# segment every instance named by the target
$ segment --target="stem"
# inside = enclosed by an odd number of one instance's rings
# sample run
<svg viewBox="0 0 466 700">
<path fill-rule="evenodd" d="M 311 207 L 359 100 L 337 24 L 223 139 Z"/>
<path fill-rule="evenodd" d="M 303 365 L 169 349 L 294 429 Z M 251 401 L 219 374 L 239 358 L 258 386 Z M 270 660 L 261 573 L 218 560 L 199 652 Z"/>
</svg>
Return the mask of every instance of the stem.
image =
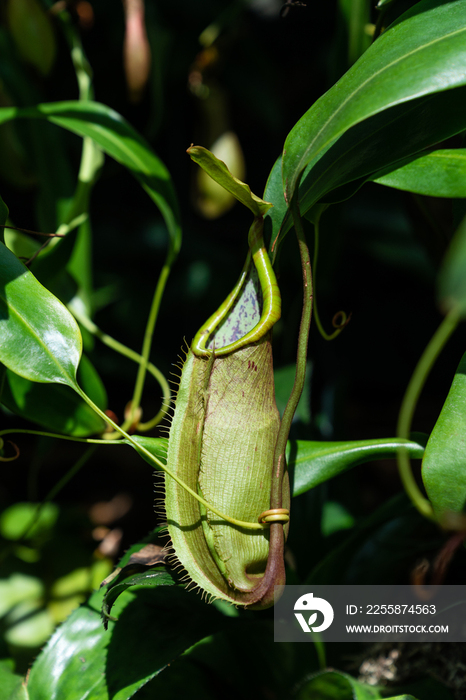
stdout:
<svg viewBox="0 0 466 700">
<path fill-rule="evenodd" d="M 95 323 L 82 313 L 74 305 L 69 308 L 80 324 L 96 337 L 104 344 L 117 352 L 139 364 L 143 362 L 143 357 L 137 353 L 105 333 L 98 328 Z M 144 432 L 158 425 L 165 415 L 171 400 L 171 394 L 169 385 L 164 375 L 156 366 L 147 361 L 147 371 L 158 381 L 163 393 L 162 407 L 153 419 L 146 423 L 139 424 L 137 429 Z"/>
<path fill-rule="evenodd" d="M 255 530 L 262 530 L 268 528 L 267 524 L 244 522 L 230 517 L 222 513 L 202 498 L 180 479 L 162 462 L 141 445 L 136 442 L 123 428 L 119 426 L 98 407 L 92 401 L 76 383 L 73 388 L 95 412 L 99 415 L 107 422 L 111 424 L 115 431 L 119 433 L 140 453 L 141 453 L 157 466 L 157 468 L 162 470 L 177 482 L 183 488 L 208 509 L 223 519 L 238 527 Z"/>
<path fill-rule="evenodd" d="M 306 240 L 298 205 L 297 197 L 295 195 L 290 206 L 298 242 L 302 268 L 303 282 L 303 306 L 298 341 L 295 382 L 282 418 L 275 448 L 274 463 L 274 478 L 271 491 L 271 509 L 280 508 L 282 497 L 281 493 L 282 481 L 285 468 L 285 452 L 292 421 L 304 387 L 306 367 L 308 342 L 313 305 L 313 285 L 309 251 Z"/>
<path fill-rule="evenodd" d="M 5 435 L 12 434 L 27 434 L 71 441 L 75 442 L 99 445 L 109 445 L 113 443 L 108 440 L 89 438 L 81 438 L 65 435 L 46 432 L 37 430 L 25 429 L 15 429 L 7 429 L 0 431 L 0 438 Z M 112 444 L 125 444 L 116 442 L 115 442 Z M 106 422 L 108 422 L 108 417 L 105 417 Z"/>
<path fill-rule="evenodd" d="M 397 429 L 397 436 L 404 439 L 409 439 L 413 415 L 420 395 L 431 370 L 438 356 L 460 321 L 460 315 L 458 307 L 453 307 L 445 317 L 429 342 L 417 364 L 404 395 L 399 415 Z M 397 460 L 400 477 L 407 494 L 418 511 L 427 518 L 434 519 L 433 510 L 431 504 L 422 494 L 415 480 L 412 472 L 409 454 L 405 448 L 399 447 L 397 453 Z"/>
<path fill-rule="evenodd" d="M 344 312 L 340 312 L 343 316 L 343 323 L 332 334 L 328 335 L 322 326 L 318 312 L 317 299 L 315 292 L 314 294 L 314 318 L 319 331 L 321 335 L 325 340 L 330 341 L 337 337 L 341 333 L 347 322 L 346 315 Z M 312 267 L 314 290 L 316 289 L 316 275 L 319 245 L 319 233 L 320 213 L 315 220 L 314 225 L 314 248 L 313 263 Z"/>
<path fill-rule="evenodd" d="M 148 363 L 153 337 L 154 330 L 159 310 L 162 297 L 171 268 L 171 264 L 168 258 L 163 267 L 158 280 L 147 322 L 143 343 L 141 357 L 131 404 L 131 410 L 129 420 L 123 424 L 127 427 L 132 425 L 134 419 L 134 415 L 140 404 L 145 380 L 145 376 L 148 369 Z M 149 424 L 151 426 L 152 420 Z"/>
</svg>

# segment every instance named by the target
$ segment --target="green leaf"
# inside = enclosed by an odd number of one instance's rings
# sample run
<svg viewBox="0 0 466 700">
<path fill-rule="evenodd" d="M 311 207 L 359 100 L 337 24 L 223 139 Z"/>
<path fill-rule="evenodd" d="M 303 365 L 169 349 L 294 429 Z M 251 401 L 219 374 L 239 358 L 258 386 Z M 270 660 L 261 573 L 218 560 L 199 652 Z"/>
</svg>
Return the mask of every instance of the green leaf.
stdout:
<svg viewBox="0 0 466 700">
<path fill-rule="evenodd" d="M 26 529 L 28 529 L 27 538 L 29 540 L 50 535 L 59 515 L 59 510 L 57 505 L 53 503 L 44 503 L 40 509 L 39 514 L 36 521 L 37 512 L 40 504 L 28 502 L 20 502 L 13 504 L 4 510 L 0 517 L 0 533 L 6 539 L 15 541 L 21 538 Z M 17 591 L 36 579 L 29 579 L 25 582 L 20 575 L 18 580 L 15 580 L 13 587 Z M 34 524 L 29 531 L 29 526 L 34 520 Z M 6 596 L 5 591 L 2 595 Z"/>
<path fill-rule="evenodd" d="M 424 452 L 424 446 L 419 442 L 406 442 L 397 438 L 339 442 L 303 441 L 289 441 L 287 448 L 287 462 L 290 467 L 294 467 L 294 472 L 292 492 L 294 497 L 359 464 L 373 460 L 396 456 L 396 448 L 401 444 L 406 445 L 411 458 L 421 458 Z"/>
<path fill-rule="evenodd" d="M 137 435 L 133 435 L 132 437 L 134 441 L 138 443 L 165 464 L 167 455 L 168 443 L 168 438 L 156 438 Z M 155 469 L 158 469 L 157 465 L 149 459 L 146 455 L 135 448 L 129 441 L 125 439 L 124 441 L 139 453 L 138 454 Z"/>
<path fill-rule="evenodd" d="M 466 149 L 446 149 L 411 157 L 406 160 L 402 165 L 383 174 L 377 174 L 370 178 L 376 183 L 402 190 L 433 197 L 462 198 L 466 197 Z"/>
<path fill-rule="evenodd" d="M 330 189 L 389 164 L 441 139 L 446 131 L 457 133 L 462 130 L 466 115 L 452 112 L 447 93 L 466 84 L 466 0 L 422 0 L 389 27 L 335 86 L 319 99 L 294 127 L 286 139 L 283 161 L 283 177 L 287 201 L 291 201 L 304 169 L 308 169 L 299 196 L 304 212 Z M 323 167 L 315 168 L 328 151 L 328 156 Z M 440 96 L 440 102 L 431 99 L 437 92 Z M 433 121 L 431 112 L 434 105 L 436 115 Z"/>
<path fill-rule="evenodd" d="M 20 692 L 24 679 L 20 676 L 14 673 L 12 669 L 13 664 L 8 660 L 0 660 L 0 700 L 12 700 L 21 697 L 18 693 Z"/>
<path fill-rule="evenodd" d="M 378 700 L 383 697 L 379 690 L 375 687 L 366 685 L 357 681 L 349 675 L 335 671 L 324 671 L 305 683 L 299 690 L 295 696 L 296 700 L 314 700 L 317 698 L 320 700 Z"/>
<path fill-rule="evenodd" d="M 466 353 L 461 360 L 455 375 L 449 392 L 438 419 L 434 427 L 427 444 L 422 465 L 422 474 L 425 487 L 435 513 L 438 517 L 451 512 L 464 512 L 466 504 L 466 466 L 465 461 L 466 439 Z"/>
<path fill-rule="evenodd" d="M 442 547 L 444 536 L 435 524 L 422 517 L 412 506 L 403 492 L 375 510 L 371 515 L 359 521 L 345 539 L 339 538 L 340 544 L 330 550 L 311 572 L 305 584 L 351 584 L 360 585 L 396 584 L 406 579 L 406 572 L 412 568 L 412 562 Z"/>
<path fill-rule="evenodd" d="M 56 382 L 76 388 L 76 373 L 82 350 L 81 335 L 76 321 L 63 304 L 38 282 L 25 266 L 4 245 L 0 243 L 0 360 L 12 371 L 29 380 L 39 382 Z"/>
<path fill-rule="evenodd" d="M 176 584 L 173 577 L 166 567 L 160 565 L 151 568 L 145 567 L 143 571 L 135 571 L 135 566 L 129 565 L 123 568 L 119 575 L 111 582 L 106 590 L 102 605 L 102 615 L 104 619 L 104 625 L 107 629 L 108 619 L 111 619 L 110 612 L 118 597 L 129 588 L 137 586 L 149 588 L 156 588 L 160 586 L 168 586 Z"/>
<path fill-rule="evenodd" d="M 463 317 L 466 313 L 466 218 L 464 218 L 454 235 L 443 261 L 438 278 L 438 298 L 442 308 L 445 312 L 457 307 Z"/>
<path fill-rule="evenodd" d="M 77 437 L 86 437 L 93 434 L 101 433 L 105 430 L 106 424 L 89 406 L 82 398 L 67 386 L 54 384 L 50 385 L 32 382 L 7 369 L 1 397 L 1 402 L 10 410 L 21 417 L 35 422 L 53 432 L 58 432 Z M 96 371 L 86 356 L 82 356 L 77 375 L 79 384 L 85 392 L 97 406 L 103 410 L 107 409 L 107 399 L 105 389 Z"/>
<path fill-rule="evenodd" d="M 201 639 L 216 631 L 223 618 L 212 606 L 207 606 L 197 597 L 176 586 L 161 586 L 151 590 L 131 590 L 119 597 L 115 605 L 115 611 L 119 619 L 117 623 L 110 621 L 108 631 L 103 629 L 100 612 L 105 590 L 94 593 L 86 604 L 75 610 L 65 622 L 58 628 L 32 666 L 28 682 L 29 700 L 121 700 L 127 700 L 180 654 Z"/>
<path fill-rule="evenodd" d="M 68 101 L 56 103 L 48 103 L 29 108 L 0 108 L 0 124 L 15 118 L 28 118 L 45 119 L 83 137 L 89 136 L 99 145 L 102 150 L 131 171 L 158 207 L 166 223 L 170 238 L 170 255 L 175 258 L 181 246 L 181 229 L 177 202 L 169 172 L 144 139 L 116 112 L 103 104 L 93 102 Z"/>
<path fill-rule="evenodd" d="M 364 52 L 369 47 L 371 39 L 366 30 L 366 28 L 370 21 L 370 4 L 369 0 L 340 0 L 340 6 L 347 23 L 348 39 L 348 64 L 350 65 L 356 61 Z"/>
<path fill-rule="evenodd" d="M 239 201 L 251 210 L 255 216 L 262 216 L 274 205 L 261 199 L 252 193 L 248 185 L 235 178 L 231 173 L 224 162 L 218 159 L 213 153 L 201 146 L 191 146 L 187 151 L 193 161 L 197 163 L 211 178 L 234 196 Z"/>
<path fill-rule="evenodd" d="M 1 224 L 0 231 L 0 242 L 4 244 L 4 230 L 3 226 L 5 226 L 8 216 L 9 212 L 8 208 L 0 196 L 0 226 Z"/>
</svg>

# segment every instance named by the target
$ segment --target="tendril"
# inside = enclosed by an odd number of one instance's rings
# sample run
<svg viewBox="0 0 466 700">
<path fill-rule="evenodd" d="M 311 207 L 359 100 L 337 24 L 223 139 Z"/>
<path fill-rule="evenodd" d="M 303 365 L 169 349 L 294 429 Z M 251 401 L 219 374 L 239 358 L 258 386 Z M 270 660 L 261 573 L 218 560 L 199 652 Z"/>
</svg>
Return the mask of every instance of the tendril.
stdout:
<svg viewBox="0 0 466 700">
<path fill-rule="evenodd" d="M 11 445 L 12 445 L 14 449 L 16 454 L 12 457 L 6 457 L 0 456 L 0 462 L 11 462 L 16 460 L 20 455 L 20 451 L 17 445 L 11 441 L 6 441 Z M 2 450 L 5 443 L 0 437 L 0 450 L 1 448 Z"/>
</svg>

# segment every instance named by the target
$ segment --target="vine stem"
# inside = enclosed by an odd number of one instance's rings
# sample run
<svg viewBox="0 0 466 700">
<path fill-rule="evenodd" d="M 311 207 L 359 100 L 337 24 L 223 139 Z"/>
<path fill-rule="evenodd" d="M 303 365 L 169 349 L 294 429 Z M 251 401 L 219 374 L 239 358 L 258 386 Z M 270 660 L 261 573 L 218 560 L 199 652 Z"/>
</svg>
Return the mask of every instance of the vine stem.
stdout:
<svg viewBox="0 0 466 700">
<path fill-rule="evenodd" d="M 324 340 L 330 341 L 336 338 L 343 330 L 347 322 L 346 315 L 344 312 L 340 312 L 343 316 L 343 324 L 332 333 L 328 334 L 323 327 L 318 311 L 317 298 L 314 292 L 313 310 L 315 322 L 321 335 Z M 316 287 L 316 276 L 319 247 L 319 234 L 320 214 L 315 218 L 314 225 L 314 249 L 312 269 L 314 289 Z"/>
<path fill-rule="evenodd" d="M 96 324 L 78 309 L 75 304 L 68 306 L 73 314 L 82 326 L 108 347 L 137 363 L 142 364 L 144 360 L 142 356 L 113 338 L 98 328 Z M 138 429 L 144 432 L 158 425 L 166 413 L 171 400 L 171 393 L 169 385 L 163 373 L 154 365 L 150 362 L 147 362 L 146 367 L 147 371 L 157 380 L 163 392 L 162 407 L 153 419 L 147 422 L 138 424 Z M 132 422 L 126 421 L 124 425 L 128 422 L 130 426 Z"/>
<path fill-rule="evenodd" d="M 2 436 L 10 434 L 27 434 L 58 439 L 82 443 L 100 445 L 111 445 L 112 441 L 94 438 L 81 438 L 73 436 L 52 433 L 38 430 L 24 429 L 11 429 L 7 429 L 0 431 L 0 447 L 2 447 Z M 113 444 L 124 444 L 126 443 L 114 441 Z M 105 418 L 106 422 L 108 422 L 108 417 Z"/>
<path fill-rule="evenodd" d="M 135 414 L 140 405 L 144 384 L 149 362 L 149 358 L 155 326 L 163 294 L 171 268 L 170 260 L 171 256 L 170 254 L 162 269 L 156 286 L 145 330 L 140 362 L 137 375 L 132 399 L 129 419 L 125 422 L 124 426 L 129 427 L 133 422 Z M 148 424 L 152 427 L 153 421 Z"/>
<path fill-rule="evenodd" d="M 431 370 L 438 356 L 460 321 L 460 313 L 458 307 L 453 307 L 445 317 L 429 342 L 420 358 L 411 378 L 405 393 L 400 410 L 397 427 L 397 437 L 409 440 L 413 415 L 420 395 Z M 400 477 L 406 492 L 413 504 L 421 514 L 430 519 L 435 519 L 430 502 L 424 497 L 417 484 L 412 472 L 409 454 L 405 448 L 399 447 L 397 451 L 397 460 Z"/>
<path fill-rule="evenodd" d="M 115 431 L 121 434 L 138 452 L 146 457 L 160 469 L 173 479 L 183 488 L 208 509 L 226 521 L 238 527 L 255 530 L 263 530 L 267 528 L 268 524 L 257 523 L 253 523 L 237 520 L 222 513 L 206 501 L 174 474 L 171 470 L 150 452 L 140 444 L 135 441 L 123 428 L 119 426 L 98 407 L 77 384 L 73 384 L 73 388 L 94 411 L 113 427 Z"/>
<path fill-rule="evenodd" d="M 274 458 L 274 478 L 272 482 L 271 497 L 271 509 L 280 508 L 282 499 L 282 483 L 285 466 L 285 452 L 292 421 L 304 387 L 306 368 L 308 343 L 313 306 L 313 289 L 312 274 L 309 249 L 307 244 L 296 195 L 291 202 L 290 206 L 299 248 L 303 279 L 303 306 L 298 341 L 295 382 L 283 414 L 277 439 Z"/>
</svg>

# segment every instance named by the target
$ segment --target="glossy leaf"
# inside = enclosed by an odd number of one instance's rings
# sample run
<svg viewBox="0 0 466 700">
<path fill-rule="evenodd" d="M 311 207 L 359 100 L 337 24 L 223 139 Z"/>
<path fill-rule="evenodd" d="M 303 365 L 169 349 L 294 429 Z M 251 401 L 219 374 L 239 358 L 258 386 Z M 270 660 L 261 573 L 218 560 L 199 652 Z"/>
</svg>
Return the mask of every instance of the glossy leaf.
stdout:
<svg viewBox="0 0 466 700">
<path fill-rule="evenodd" d="M 32 274 L 4 245 L 0 243 L 0 361 L 14 372 L 31 381 L 59 383 L 76 387 L 76 372 L 81 357 L 82 345 L 81 335 L 76 321 L 61 302 L 39 283 Z"/>
<path fill-rule="evenodd" d="M 15 108 L 0 108 L 0 124 L 15 118 L 28 118 L 45 119 L 83 137 L 90 136 L 103 151 L 128 168 L 141 184 L 158 207 L 166 223 L 170 238 L 170 251 L 172 256 L 177 256 L 181 243 L 181 229 L 177 202 L 169 172 L 144 139 L 116 112 L 103 104 L 94 102 L 66 101 L 68 102 L 49 103 L 23 109 Z"/>
<path fill-rule="evenodd" d="M 307 167 L 306 180 L 300 189 L 300 200 L 305 210 L 331 189 L 417 151 L 431 143 L 441 140 L 445 131 L 456 133 L 464 127 L 465 116 L 449 112 L 447 93 L 466 84 L 466 0 L 422 0 L 392 24 L 335 86 L 319 99 L 294 127 L 286 139 L 283 161 L 283 177 L 287 200 L 291 200 L 303 172 Z M 438 102 L 430 100 L 438 92 L 443 104 L 443 123 L 440 118 L 423 120 L 433 103 L 438 113 Z M 325 166 L 315 171 L 317 163 L 331 150 L 331 158 L 326 159 Z M 360 129 L 349 133 L 358 124 Z M 407 118 L 409 131 L 404 128 Z M 344 143 L 338 142 L 346 134 Z"/>
<path fill-rule="evenodd" d="M 449 512 L 464 512 L 466 505 L 466 468 L 465 459 L 466 437 L 466 353 L 462 359 L 454 377 L 452 385 L 437 421 L 434 427 L 427 444 L 422 466 L 422 474 L 425 487 L 436 515 L 441 516 Z"/>
<path fill-rule="evenodd" d="M 454 308 L 458 308 L 463 318 L 466 314 L 466 219 L 465 217 L 455 233 L 442 263 L 438 279 L 438 297 L 443 310 L 446 312 Z"/>
<path fill-rule="evenodd" d="M 130 565 L 123 569 L 119 575 L 108 586 L 102 604 L 102 615 L 104 619 L 104 626 L 107 627 L 110 616 L 111 610 L 118 597 L 129 588 L 137 586 L 148 588 L 156 588 L 160 586 L 170 586 L 175 584 L 173 577 L 166 567 L 158 565 L 157 567 L 144 567 L 144 570 L 135 571 L 135 568 Z"/>
<path fill-rule="evenodd" d="M 107 426 L 104 422 L 79 395 L 66 386 L 54 384 L 50 385 L 30 381 L 7 369 L 0 400 L 9 410 L 18 415 L 42 426 L 53 432 L 58 432 L 79 437 L 85 437 L 93 434 L 102 433 Z M 107 401 L 105 389 L 96 371 L 86 356 L 82 356 L 77 375 L 79 385 L 97 406 L 103 410 L 107 409 Z"/>
<path fill-rule="evenodd" d="M 385 174 L 379 174 L 371 178 L 374 182 L 398 189 L 412 192 L 423 195 L 435 197 L 462 198 L 466 197 L 466 149 L 445 149 L 409 158 L 405 163 Z"/>
<path fill-rule="evenodd" d="M 368 461 L 390 457 L 396 457 L 396 448 L 401 444 L 406 445 L 412 458 L 421 458 L 424 452 L 424 446 L 419 442 L 405 442 L 395 438 L 384 439 L 338 442 L 304 441 L 289 441 L 287 451 L 287 458 L 288 466 L 294 470 L 292 493 L 296 496 L 357 465 Z"/>
<path fill-rule="evenodd" d="M 93 594 L 88 602 L 73 612 L 70 616 L 55 632 L 33 665 L 27 684 L 30 700 L 127 700 L 176 657 L 202 638 L 216 631 L 222 617 L 213 607 L 206 606 L 195 596 L 176 586 L 161 585 L 157 588 L 149 590 L 130 590 L 118 598 L 114 609 L 119 622 L 110 621 L 108 631 L 103 628 L 100 612 L 105 590 Z"/>
<path fill-rule="evenodd" d="M 192 160 L 198 164 L 211 178 L 234 196 L 239 201 L 251 210 L 255 216 L 262 216 L 274 205 L 261 199 L 252 193 L 248 185 L 242 182 L 233 176 L 224 162 L 220 160 L 212 153 L 208 150 L 200 146 L 191 146 L 187 151 Z"/>
</svg>

